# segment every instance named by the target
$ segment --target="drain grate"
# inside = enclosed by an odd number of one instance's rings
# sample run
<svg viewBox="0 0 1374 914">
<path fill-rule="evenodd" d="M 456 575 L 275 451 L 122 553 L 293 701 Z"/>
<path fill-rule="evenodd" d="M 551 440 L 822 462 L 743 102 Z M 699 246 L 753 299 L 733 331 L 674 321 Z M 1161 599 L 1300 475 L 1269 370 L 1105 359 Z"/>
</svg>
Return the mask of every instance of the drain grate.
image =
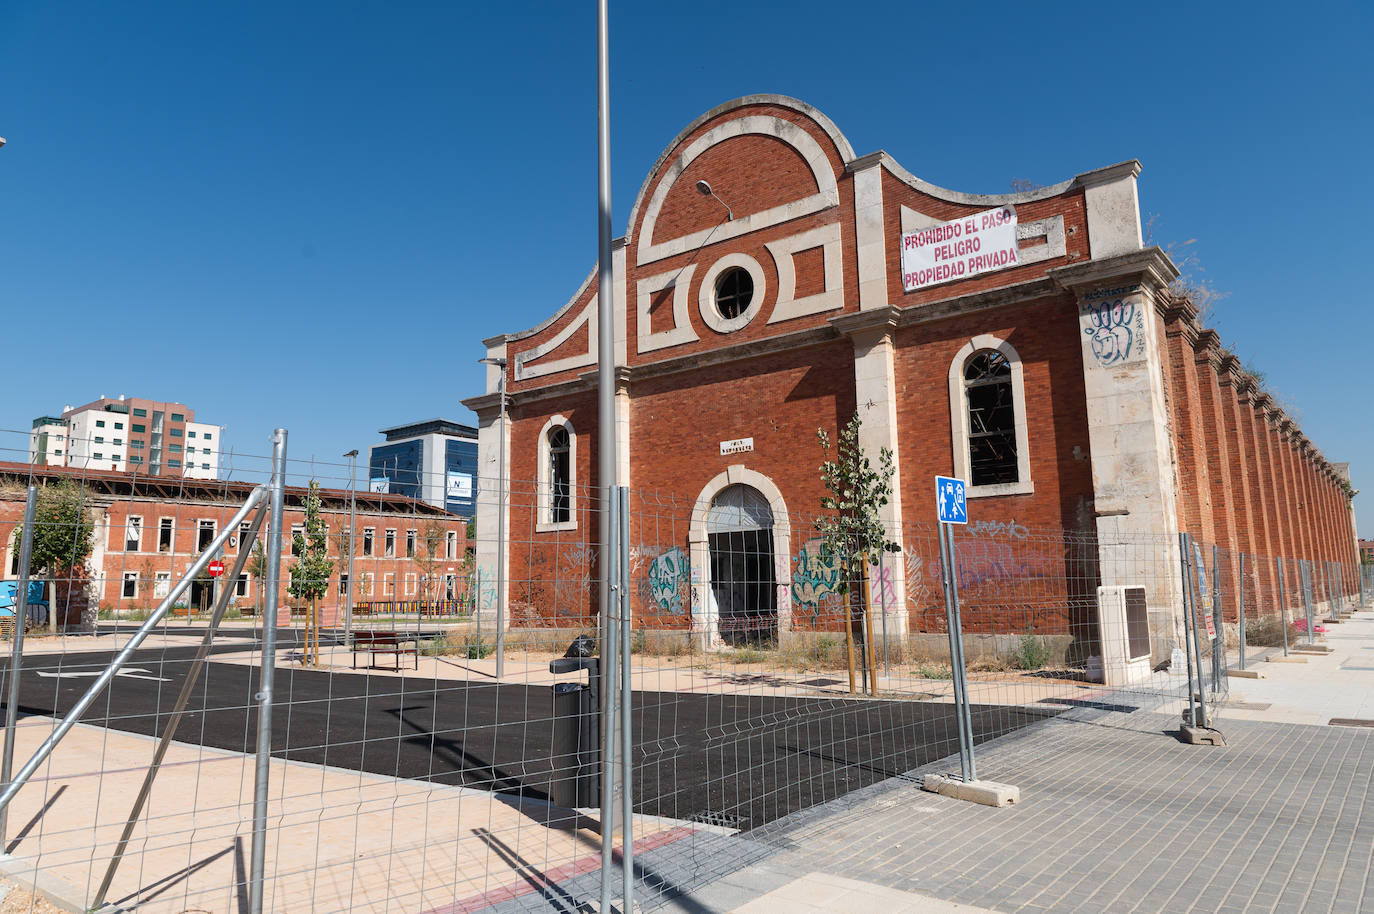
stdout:
<svg viewBox="0 0 1374 914">
<path fill-rule="evenodd" d="M 740 830 L 746 826 L 746 820 L 739 815 L 707 810 L 696 813 L 689 817 L 687 821 L 719 827 Z"/>
</svg>

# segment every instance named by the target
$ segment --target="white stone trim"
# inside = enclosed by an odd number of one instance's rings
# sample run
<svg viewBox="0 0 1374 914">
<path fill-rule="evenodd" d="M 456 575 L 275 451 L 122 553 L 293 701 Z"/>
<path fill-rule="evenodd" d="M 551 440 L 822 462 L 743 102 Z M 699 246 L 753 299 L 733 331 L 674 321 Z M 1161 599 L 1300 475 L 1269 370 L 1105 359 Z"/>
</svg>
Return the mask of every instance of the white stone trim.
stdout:
<svg viewBox="0 0 1374 914">
<path fill-rule="evenodd" d="M 536 532 L 564 531 L 577 529 L 577 437 L 571 421 L 559 413 L 548 419 L 540 431 L 537 443 Z M 550 475 L 548 436 L 552 428 L 563 426 L 569 435 L 569 521 L 553 522 L 551 518 L 553 485 Z"/>
<path fill-rule="evenodd" d="M 638 236 L 641 242 L 637 249 L 636 265 L 642 265 L 696 249 L 709 240 L 717 243 L 838 205 L 839 199 L 838 185 L 831 165 L 822 147 L 802 126 L 775 116 L 753 115 L 726 121 L 711 129 L 687 146 L 664 172 L 649 201 Z M 751 214 L 657 244 L 652 243 L 656 222 L 664 201 L 675 182 L 693 161 L 710 148 L 724 141 L 744 135 L 762 135 L 775 137 L 793 147 L 806 161 L 817 183 L 818 192 L 807 197 Z M 728 188 L 717 188 L 728 198 Z"/>
<path fill-rule="evenodd" d="M 693 631 L 707 631 L 710 646 L 717 647 L 723 644 L 719 629 L 719 620 L 710 592 L 709 568 L 710 564 L 707 518 L 713 499 L 728 486 L 738 484 L 748 485 L 760 492 L 768 502 L 773 515 L 773 547 L 778 625 L 778 633 L 791 630 L 791 565 L 792 557 L 789 513 L 781 492 L 770 478 L 741 464 L 735 464 L 713 477 L 703 488 L 694 505 L 688 531 L 689 553 L 691 565 L 691 609 Z"/>
<path fill-rule="evenodd" d="M 640 353 L 657 350 L 695 341 L 699 339 L 690 322 L 689 309 L 690 283 L 697 264 L 689 264 L 681 269 L 659 274 L 637 282 L 637 348 Z M 674 288 L 673 307 L 673 327 L 665 331 L 651 332 L 650 308 L 653 294 L 671 286 Z"/>
<path fill-rule="evenodd" d="M 1016 233 L 1018 245 L 1018 265 L 1024 265 L 1064 256 L 1066 252 L 1066 241 L 1063 215 L 1056 215 L 1043 219 L 1024 223 L 1018 222 Z M 1038 238 L 1045 238 L 1045 244 L 1029 245 L 1023 243 Z"/>
<path fill-rule="evenodd" d="M 839 223 L 831 223 L 782 239 L 766 243 L 765 246 L 773 257 L 779 278 L 778 298 L 767 322 L 771 324 L 809 315 L 843 308 L 843 271 L 841 247 L 841 229 Z M 794 256 L 799 252 L 821 247 L 824 266 L 824 291 L 798 299 L 795 297 L 796 283 Z"/>
<path fill-rule="evenodd" d="M 575 368 L 595 365 L 598 361 L 598 333 L 593 325 L 597 316 L 598 296 L 594 294 L 580 314 L 562 330 L 550 339 L 530 349 L 516 354 L 514 362 L 514 379 L 518 381 L 547 375 Z M 586 352 L 564 357 L 541 364 L 529 364 L 556 350 L 584 325 L 588 326 L 588 348 Z"/>
<path fill-rule="evenodd" d="M 716 261 L 705 274 L 700 286 L 698 298 L 698 310 L 704 322 L 715 331 L 723 334 L 732 332 L 747 326 L 760 311 L 767 294 L 767 280 L 762 267 L 755 258 L 747 254 L 737 252 L 727 254 Z M 754 293 L 748 308 L 737 317 L 728 319 L 722 316 L 716 308 L 715 297 L 715 282 L 725 270 L 736 267 L 742 268 L 749 273 L 754 285 Z"/>
<path fill-rule="evenodd" d="M 969 498 L 1009 495 L 1031 494 L 1035 491 L 1030 475 L 1028 426 L 1026 412 L 1023 365 L 1019 354 L 1010 343 L 990 334 L 983 334 L 973 338 L 960 350 L 951 363 L 948 376 L 954 469 L 954 476 L 969 483 L 966 490 Z M 985 350 L 997 350 L 1005 356 L 1010 364 L 1018 467 L 1018 482 L 974 487 L 971 482 L 968 414 L 963 374 L 966 364 L 975 353 Z"/>
<path fill-rule="evenodd" d="M 888 306 L 886 255 L 886 231 L 881 179 L 881 167 L 876 163 L 854 172 L 856 250 L 857 258 L 859 306 L 861 311 Z"/>
</svg>

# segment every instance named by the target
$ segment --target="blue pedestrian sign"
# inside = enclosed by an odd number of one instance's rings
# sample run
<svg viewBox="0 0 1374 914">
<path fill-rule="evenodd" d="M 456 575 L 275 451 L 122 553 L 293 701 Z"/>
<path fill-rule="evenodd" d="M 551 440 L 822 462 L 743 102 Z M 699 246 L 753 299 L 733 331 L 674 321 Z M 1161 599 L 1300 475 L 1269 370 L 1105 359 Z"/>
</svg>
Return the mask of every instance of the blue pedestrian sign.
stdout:
<svg viewBox="0 0 1374 914">
<path fill-rule="evenodd" d="M 956 478 L 935 476 L 938 520 L 942 523 L 967 524 L 968 520 L 965 481 Z"/>
</svg>

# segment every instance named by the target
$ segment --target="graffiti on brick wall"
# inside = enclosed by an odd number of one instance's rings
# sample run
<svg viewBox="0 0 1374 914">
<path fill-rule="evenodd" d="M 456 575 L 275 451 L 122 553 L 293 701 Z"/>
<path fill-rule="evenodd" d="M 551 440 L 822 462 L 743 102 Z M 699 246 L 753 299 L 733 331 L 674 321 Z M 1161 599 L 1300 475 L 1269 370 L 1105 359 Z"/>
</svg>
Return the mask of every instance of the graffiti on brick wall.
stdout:
<svg viewBox="0 0 1374 914">
<path fill-rule="evenodd" d="M 985 536 L 991 538 L 1003 537 L 1018 540 L 1025 540 L 1028 535 L 1028 529 L 1014 520 L 1009 521 L 995 520 L 983 520 L 975 522 L 969 525 L 969 532 L 975 536 Z"/>
<path fill-rule="evenodd" d="M 593 568 L 596 560 L 596 548 L 582 543 L 565 547 L 559 551 L 555 588 L 555 600 L 565 610 L 581 611 L 589 599 Z"/>
<path fill-rule="evenodd" d="M 490 610 L 495 607 L 498 599 L 497 592 L 497 583 L 498 577 L 494 566 L 480 566 L 476 573 L 476 604 L 479 610 Z"/>
<path fill-rule="evenodd" d="M 908 602 L 913 609 L 919 609 L 931 603 L 931 591 L 926 578 L 926 570 L 927 564 L 923 556 L 909 550 L 905 555 L 906 585 Z M 939 583 L 937 579 L 933 584 L 938 587 Z"/>
<path fill-rule="evenodd" d="M 819 539 L 813 539 L 806 542 L 797 553 L 792 577 L 791 596 L 794 605 L 808 609 L 813 617 L 818 616 L 821 604 L 838 595 L 840 586 L 840 558 Z"/>
<path fill-rule="evenodd" d="M 970 589 L 989 582 L 1013 581 L 1052 576 L 1062 569 L 1054 555 L 1037 550 L 1017 549 L 1006 543 L 975 541 L 966 541 L 958 543 L 956 559 L 957 583 L 961 590 Z M 941 572 L 938 568 L 934 571 L 938 576 Z"/>
<path fill-rule="evenodd" d="M 690 562 L 687 553 L 679 547 L 673 547 L 653 558 L 649 565 L 647 580 L 649 588 L 649 596 L 657 606 L 672 613 L 681 614 L 688 610 L 686 601 L 689 596 Z"/>
<path fill-rule="evenodd" d="M 876 568 L 870 565 L 869 569 L 873 601 L 884 610 L 895 607 L 897 602 L 896 581 L 896 572 L 886 558 Z"/>
<path fill-rule="evenodd" d="M 1082 307 L 1088 326 L 1084 327 L 1084 334 L 1089 336 L 1092 352 L 1099 365 L 1109 367 L 1126 361 L 1144 353 L 1144 314 L 1133 302 L 1122 298 L 1114 298 L 1092 303 L 1085 303 Z"/>
</svg>

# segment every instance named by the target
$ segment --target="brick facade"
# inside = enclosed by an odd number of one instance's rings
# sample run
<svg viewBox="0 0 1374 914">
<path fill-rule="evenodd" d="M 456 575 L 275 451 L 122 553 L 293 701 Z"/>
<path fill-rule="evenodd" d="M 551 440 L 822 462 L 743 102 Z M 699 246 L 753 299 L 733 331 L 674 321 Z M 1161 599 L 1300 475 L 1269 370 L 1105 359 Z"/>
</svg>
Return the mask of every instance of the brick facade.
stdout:
<svg viewBox="0 0 1374 914">
<path fill-rule="evenodd" d="M 778 633 L 834 624 L 806 610 L 800 580 L 820 496 L 818 426 L 834 437 L 855 410 L 863 417 L 865 448 L 891 447 L 896 456 L 898 497 L 884 512 L 907 557 L 881 573 L 907 632 L 929 631 L 942 624 L 915 556 L 934 566 L 913 526 L 932 521 L 931 477 L 969 472 L 963 369 L 978 352 L 1000 352 L 1011 367 L 1017 411 L 1015 478 L 971 488 L 970 521 L 1083 536 L 1110 534 L 1155 544 L 1159 563 L 1141 571 L 1092 559 L 1090 573 L 1057 558 L 1035 573 L 1068 591 L 1055 625 L 1091 622 L 1096 585 L 1150 580 L 1151 621 L 1166 632 L 1177 610 L 1177 534 L 1182 531 L 1233 552 L 1353 562 L 1349 501 L 1329 464 L 1169 287 L 1177 272 L 1162 251 L 1142 245 L 1133 161 L 1027 193 L 977 197 L 928 185 L 881 152 L 859 157 L 825 115 L 789 98 L 756 95 L 703 114 L 670 144 L 643 183 L 625 236 L 614 244 L 618 466 L 634 497 L 631 527 L 635 625 L 693 630 L 714 641 L 724 629 L 711 569 L 717 560 L 706 522 L 726 488 L 743 483 L 770 506 Z M 464 401 L 478 413 L 484 478 L 493 481 L 502 436 L 508 452 L 508 595 L 514 625 L 587 624 L 596 614 L 597 367 L 597 284 L 595 272 L 550 319 L 532 330 L 486 340 L 487 356 L 507 360 L 508 419 L 502 418 L 494 371 L 486 394 Z M 903 289 L 901 234 L 1014 206 L 1018 227 L 1017 264 L 908 292 Z M 573 519 L 550 525 L 540 512 L 549 492 L 542 435 L 565 420 L 575 433 Z M 496 496 L 489 490 L 478 507 L 478 566 L 497 567 Z M 755 290 L 743 315 L 718 309 L 719 282 L 733 268 L 746 273 Z M 1005 608 L 972 601 L 964 617 L 970 630 L 1006 628 Z M 1246 571 L 1271 588 L 1274 572 L 1262 563 Z M 723 454 L 729 441 L 751 440 L 752 451 Z"/>
<path fill-rule="evenodd" d="M 145 610 L 155 607 L 203 551 L 202 544 L 219 533 L 241 507 L 252 486 L 242 483 L 157 480 L 120 472 L 85 472 L 73 469 L 0 463 L 0 534 L 7 578 L 16 577 L 18 558 L 14 533 L 22 522 L 27 484 L 31 481 L 44 485 L 66 478 L 79 482 L 89 496 L 93 551 L 82 575 L 81 599 L 94 609 Z M 355 599 L 359 603 L 429 599 L 467 600 L 469 579 L 467 521 L 413 499 L 360 491 L 356 495 Z M 341 544 L 350 522 L 350 492 L 338 489 L 321 489 L 321 515 L 327 527 L 329 550 L 335 564 L 320 608 L 332 617 L 343 604 L 341 577 L 346 574 L 347 553 Z M 215 587 L 235 586 L 234 607 L 252 613 L 262 602 L 262 582 L 249 566 L 241 588 L 227 578 L 240 552 L 237 532 L 219 555 L 228 570 Z M 281 606 L 295 603 L 285 589 L 292 561 L 292 527 L 304 525 L 303 489 L 288 488 L 283 525 Z M 194 602 L 209 602 L 217 591 L 197 586 Z M 69 610 L 69 623 L 80 619 L 84 606 Z M 366 554 L 365 530 L 374 530 L 370 554 Z M 429 555 L 427 534 L 436 535 L 434 556 Z M 125 595 L 126 577 L 132 575 L 132 595 Z M 388 554 L 387 531 L 395 534 Z M 415 532 L 413 550 L 407 533 Z"/>
</svg>

